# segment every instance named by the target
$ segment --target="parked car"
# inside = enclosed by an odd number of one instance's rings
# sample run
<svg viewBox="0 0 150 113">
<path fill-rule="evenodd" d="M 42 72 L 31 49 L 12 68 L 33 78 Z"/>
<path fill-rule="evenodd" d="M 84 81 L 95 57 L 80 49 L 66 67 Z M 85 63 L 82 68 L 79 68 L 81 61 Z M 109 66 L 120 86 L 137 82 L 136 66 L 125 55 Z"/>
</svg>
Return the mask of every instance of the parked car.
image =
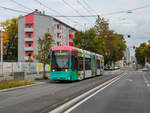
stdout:
<svg viewBox="0 0 150 113">
<path fill-rule="evenodd" d="M 144 71 L 150 71 L 145 67 L 141 70 Z"/>
</svg>

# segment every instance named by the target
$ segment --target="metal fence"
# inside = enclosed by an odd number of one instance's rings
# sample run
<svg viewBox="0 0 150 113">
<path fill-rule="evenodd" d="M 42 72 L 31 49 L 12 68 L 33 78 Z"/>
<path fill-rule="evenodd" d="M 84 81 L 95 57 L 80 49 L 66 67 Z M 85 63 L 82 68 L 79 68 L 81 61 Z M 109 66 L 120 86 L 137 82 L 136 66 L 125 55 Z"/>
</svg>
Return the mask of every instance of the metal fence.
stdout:
<svg viewBox="0 0 150 113">
<path fill-rule="evenodd" d="M 10 77 L 14 75 L 15 73 L 20 72 L 24 72 L 28 75 L 40 75 L 41 72 L 43 72 L 43 64 L 41 63 L 23 62 L 0 62 L 0 77 Z M 46 65 L 46 71 L 49 72 L 50 70 L 50 65 Z"/>
</svg>

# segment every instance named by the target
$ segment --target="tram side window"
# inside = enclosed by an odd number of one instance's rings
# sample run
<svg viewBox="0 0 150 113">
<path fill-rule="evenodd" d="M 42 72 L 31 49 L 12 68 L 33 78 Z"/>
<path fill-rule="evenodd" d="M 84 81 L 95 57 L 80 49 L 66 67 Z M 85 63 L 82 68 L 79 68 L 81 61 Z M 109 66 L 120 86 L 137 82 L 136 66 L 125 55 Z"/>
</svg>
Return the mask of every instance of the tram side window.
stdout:
<svg viewBox="0 0 150 113">
<path fill-rule="evenodd" d="M 100 68 L 103 69 L 103 64 L 101 60 Z"/>
<path fill-rule="evenodd" d="M 86 58 L 85 61 L 85 70 L 90 70 L 91 68 L 91 59 L 90 58 Z"/>
<path fill-rule="evenodd" d="M 97 68 L 100 69 L 100 60 L 97 60 Z"/>
<path fill-rule="evenodd" d="M 78 66 L 78 61 L 77 57 L 73 56 L 72 57 L 72 70 L 77 70 Z"/>
<path fill-rule="evenodd" d="M 81 70 L 79 71 L 83 70 L 83 57 L 79 57 L 78 68 L 78 70 Z"/>
</svg>

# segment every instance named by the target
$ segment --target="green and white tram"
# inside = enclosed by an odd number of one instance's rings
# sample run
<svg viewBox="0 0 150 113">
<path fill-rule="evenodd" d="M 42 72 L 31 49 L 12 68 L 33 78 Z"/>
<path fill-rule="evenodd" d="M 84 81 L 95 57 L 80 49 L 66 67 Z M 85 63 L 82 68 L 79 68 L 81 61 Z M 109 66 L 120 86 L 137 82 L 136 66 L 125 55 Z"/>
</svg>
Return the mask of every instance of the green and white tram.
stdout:
<svg viewBox="0 0 150 113">
<path fill-rule="evenodd" d="M 54 46 L 56 47 L 52 47 L 51 52 L 51 59 L 50 64 L 51 70 L 50 68 L 51 76 L 51 80 L 57 80 L 61 81 L 62 80 L 73 81 L 78 80 L 82 80 L 86 78 L 93 77 L 99 75 L 103 75 L 104 69 L 104 57 L 101 55 L 84 50 L 80 49 L 70 46 Z"/>
</svg>

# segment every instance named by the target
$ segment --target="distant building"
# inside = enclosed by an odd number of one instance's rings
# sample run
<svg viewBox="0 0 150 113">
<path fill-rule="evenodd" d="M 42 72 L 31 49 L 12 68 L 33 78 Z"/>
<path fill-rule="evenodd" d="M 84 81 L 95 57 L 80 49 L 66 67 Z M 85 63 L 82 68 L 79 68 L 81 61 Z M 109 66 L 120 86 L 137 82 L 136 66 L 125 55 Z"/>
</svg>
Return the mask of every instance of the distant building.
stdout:
<svg viewBox="0 0 150 113">
<path fill-rule="evenodd" d="M 130 57 L 130 52 L 129 48 L 125 48 L 127 49 L 125 50 L 123 60 L 125 65 L 130 63 L 131 62 Z"/>
<path fill-rule="evenodd" d="M 120 61 L 115 62 L 115 65 L 121 67 L 125 66 L 124 65 L 124 64 L 123 60 L 118 60 Z"/>
<path fill-rule="evenodd" d="M 43 14 L 40 12 L 36 10 L 36 11 L 25 16 L 19 19 L 18 28 L 18 61 L 28 61 L 29 59 L 29 56 L 31 56 L 30 58 L 34 59 L 33 58 L 33 55 L 36 55 L 38 52 L 38 43 L 37 41 L 40 36 L 41 39 L 43 35 L 48 32 L 48 28 L 55 41 L 55 43 L 54 45 L 60 46 L 64 46 L 64 45 L 68 46 L 72 46 L 73 44 L 73 40 L 76 29 L 68 25 L 57 19 L 47 15 Z"/>
</svg>

